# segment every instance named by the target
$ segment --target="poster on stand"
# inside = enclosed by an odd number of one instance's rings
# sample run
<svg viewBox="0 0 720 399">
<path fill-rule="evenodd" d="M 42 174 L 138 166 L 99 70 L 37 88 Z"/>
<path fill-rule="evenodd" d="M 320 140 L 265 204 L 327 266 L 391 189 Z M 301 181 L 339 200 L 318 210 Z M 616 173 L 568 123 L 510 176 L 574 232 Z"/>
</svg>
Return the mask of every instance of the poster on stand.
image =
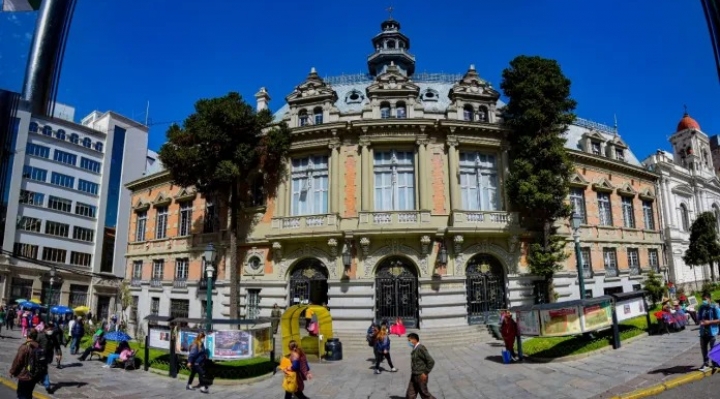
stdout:
<svg viewBox="0 0 720 399">
<path fill-rule="evenodd" d="M 150 329 L 149 338 L 149 346 L 152 348 L 166 350 L 170 351 L 170 328 L 167 329 L 154 327 Z"/>
<path fill-rule="evenodd" d="M 253 336 L 249 332 L 233 330 L 226 331 L 216 331 L 214 334 L 214 343 L 213 358 L 218 359 L 236 359 L 251 358 L 253 355 Z"/>
<path fill-rule="evenodd" d="M 618 322 L 621 322 L 626 320 L 632 318 L 645 315 L 647 312 L 644 305 L 643 298 L 640 297 L 617 302 L 616 307 L 616 311 Z"/>
<path fill-rule="evenodd" d="M 578 307 L 569 307 L 565 308 L 548 310 L 540 310 L 541 330 L 542 336 L 560 336 L 577 335 L 581 333 L 581 325 L 579 315 Z"/>
<path fill-rule="evenodd" d="M 608 300 L 603 302 L 583 307 L 582 326 L 584 332 L 590 332 L 602 329 L 612 327 L 612 302 Z"/>
<path fill-rule="evenodd" d="M 539 316 L 538 311 L 526 310 L 528 311 L 517 311 L 515 315 L 515 319 L 517 323 L 518 329 L 519 334 L 523 336 L 536 336 L 540 335 L 540 329 Z"/>
</svg>

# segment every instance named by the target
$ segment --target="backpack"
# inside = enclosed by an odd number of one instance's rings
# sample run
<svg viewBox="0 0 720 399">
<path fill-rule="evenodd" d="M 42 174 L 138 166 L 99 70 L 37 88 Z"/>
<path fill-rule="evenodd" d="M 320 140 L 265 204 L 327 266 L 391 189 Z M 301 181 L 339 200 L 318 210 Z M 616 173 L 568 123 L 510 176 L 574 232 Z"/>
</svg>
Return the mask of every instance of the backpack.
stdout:
<svg viewBox="0 0 720 399">
<path fill-rule="evenodd" d="M 45 349 L 39 346 L 35 348 L 30 347 L 31 349 L 28 360 L 27 367 L 28 372 L 33 379 L 36 380 L 44 376 L 47 372 L 48 368 L 48 364 Z"/>
</svg>

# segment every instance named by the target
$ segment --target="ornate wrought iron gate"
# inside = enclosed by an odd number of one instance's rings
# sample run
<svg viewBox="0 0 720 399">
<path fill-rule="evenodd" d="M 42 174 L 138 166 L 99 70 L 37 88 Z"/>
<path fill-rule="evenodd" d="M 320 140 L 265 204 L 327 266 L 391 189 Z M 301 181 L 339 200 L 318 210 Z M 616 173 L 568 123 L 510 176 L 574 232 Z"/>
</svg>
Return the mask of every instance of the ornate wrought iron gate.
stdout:
<svg viewBox="0 0 720 399">
<path fill-rule="evenodd" d="M 289 288 L 289 297 L 290 305 L 301 303 L 308 301 L 319 305 L 327 302 L 327 272 L 324 266 L 316 259 L 307 259 L 296 266 L 291 274 Z"/>
<path fill-rule="evenodd" d="M 394 260 L 390 260 L 381 266 L 378 270 L 375 281 L 376 291 L 376 320 L 380 321 L 386 319 L 392 321 L 400 317 L 407 328 L 418 328 L 418 291 L 417 278 L 412 268 L 406 265 L 400 260 Z"/>
<path fill-rule="evenodd" d="M 495 324 L 499 323 L 499 315 L 498 310 L 505 308 L 506 304 L 505 286 L 504 275 L 502 266 L 497 259 L 492 256 L 483 254 L 478 254 L 469 261 L 466 272 L 467 280 L 466 279 L 468 315 L 468 320 L 469 324 Z"/>
</svg>

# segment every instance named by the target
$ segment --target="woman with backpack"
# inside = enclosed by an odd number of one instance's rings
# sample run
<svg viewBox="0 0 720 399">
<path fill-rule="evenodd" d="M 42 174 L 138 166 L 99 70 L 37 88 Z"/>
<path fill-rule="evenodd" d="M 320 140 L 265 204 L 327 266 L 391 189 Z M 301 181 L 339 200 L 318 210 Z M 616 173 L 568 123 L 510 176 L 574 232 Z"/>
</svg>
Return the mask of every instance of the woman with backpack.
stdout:
<svg viewBox="0 0 720 399">
<path fill-rule="evenodd" d="M 382 326 L 378 332 L 375 339 L 375 344 L 374 348 L 375 352 L 375 360 L 376 358 L 374 374 L 380 374 L 381 372 L 380 364 L 385 358 L 387 361 L 391 372 L 397 372 L 397 370 L 393 365 L 390 355 L 390 342 L 388 330 L 386 326 Z"/>
<path fill-rule="evenodd" d="M 188 390 L 193 390 L 199 387 L 202 393 L 209 393 L 209 388 L 206 376 L 206 370 L 207 352 L 204 343 L 205 333 L 200 331 L 190 346 L 187 365 L 191 372 L 186 388 Z M 192 386 L 192 385 L 195 375 L 198 375 L 198 386 Z"/>
</svg>

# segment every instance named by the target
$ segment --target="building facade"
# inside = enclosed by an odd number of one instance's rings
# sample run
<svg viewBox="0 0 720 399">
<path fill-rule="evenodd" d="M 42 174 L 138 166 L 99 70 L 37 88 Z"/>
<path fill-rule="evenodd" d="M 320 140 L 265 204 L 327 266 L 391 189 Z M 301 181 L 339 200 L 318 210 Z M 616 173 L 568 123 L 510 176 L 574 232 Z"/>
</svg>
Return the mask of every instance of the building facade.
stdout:
<svg viewBox="0 0 720 399">
<path fill-rule="evenodd" d="M 127 246 L 126 234 L 116 238 L 115 230 L 126 231 L 129 220 L 130 197 L 123 184 L 141 177 L 144 172 L 147 147 L 147 128 L 118 114 L 94 112 L 77 124 L 66 118 L 34 116 L 22 104 L 16 113 L 13 129 L 14 149 L 10 168 L 11 182 L 7 197 L 6 219 L 14 222 L 5 224 L 0 272 L 3 276 L 3 300 L 7 302 L 38 297 L 45 303 L 89 306 L 97 316 L 106 316 L 113 311 L 119 280 L 125 273 L 124 253 Z M 52 290 L 49 269 L 55 269 Z"/>
<path fill-rule="evenodd" d="M 682 260 L 690 242 L 690 229 L 693 222 L 698 215 L 704 212 L 712 212 L 720 219 L 720 183 L 714 166 L 716 157 L 711 145 L 710 138 L 700 129 L 700 125 L 686 113 L 678 124 L 676 132 L 668 138 L 673 148 L 672 152 L 660 151 L 643 161 L 647 168 L 660 175 L 658 184 L 663 204 L 663 215 L 665 240 L 669 270 L 667 279 L 678 286 L 695 290 L 699 289 L 704 281 L 710 281 L 710 265 L 691 267 Z"/>
</svg>

